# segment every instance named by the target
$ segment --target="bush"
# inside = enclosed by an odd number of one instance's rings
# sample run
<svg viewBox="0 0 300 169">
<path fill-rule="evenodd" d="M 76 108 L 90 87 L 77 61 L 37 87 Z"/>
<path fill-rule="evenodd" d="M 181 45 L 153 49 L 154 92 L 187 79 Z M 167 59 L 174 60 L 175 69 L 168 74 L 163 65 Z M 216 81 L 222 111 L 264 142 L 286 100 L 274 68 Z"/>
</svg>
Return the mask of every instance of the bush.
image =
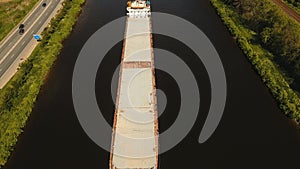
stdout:
<svg viewBox="0 0 300 169">
<path fill-rule="evenodd" d="M 242 21 L 242 16 L 230 6 L 222 2 L 222 0 L 211 0 L 212 3 L 217 10 L 223 21 L 226 25 L 230 31 L 237 40 L 239 45 L 250 61 L 260 76 L 261 76 L 262 80 L 267 86 L 277 101 L 282 111 L 289 117 L 299 123 L 300 121 L 300 100 L 298 95 L 291 88 L 278 68 L 278 66 L 270 59 L 275 57 L 274 55 L 264 49 L 262 45 L 258 44 L 254 44 L 251 40 L 251 36 L 255 35 L 255 33 L 244 25 Z"/>
</svg>

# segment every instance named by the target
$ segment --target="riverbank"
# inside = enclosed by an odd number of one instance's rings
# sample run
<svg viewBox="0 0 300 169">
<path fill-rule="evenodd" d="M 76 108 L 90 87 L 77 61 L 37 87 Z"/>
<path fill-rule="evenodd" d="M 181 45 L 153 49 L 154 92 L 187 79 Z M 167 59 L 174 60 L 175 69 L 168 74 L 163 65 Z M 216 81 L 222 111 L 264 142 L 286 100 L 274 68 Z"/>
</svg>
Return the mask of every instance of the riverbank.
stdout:
<svg viewBox="0 0 300 169">
<path fill-rule="evenodd" d="M 13 0 L 11 1 L 6 1 L 0 2 L 0 41 L 4 39 L 15 26 L 20 23 L 20 22 L 33 8 L 37 3 L 40 0 Z"/>
<path fill-rule="evenodd" d="M 230 7 L 219 0 L 211 0 L 211 2 L 218 12 L 218 13 L 227 27 L 238 43 L 240 47 L 248 58 L 259 75 L 261 76 L 262 80 L 266 85 L 278 103 L 282 111 L 290 118 L 299 123 L 300 119 L 300 100 L 297 94 L 291 88 L 289 84 L 285 79 L 278 67 L 270 58 L 274 58 L 273 54 L 264 49 L 260 44 L 256 43 L 252 40 L 256 33 L 245 26 L 241 21 L 239 14 Z"/>
<path fill-rule="evenodd" d="M 42 32 L 43 39 L 40 43 L 34 50 L 30 57 L 21 65 L 19 70 L 6 86 L 0 91 L 0 168 L 4 165 L 10 155 L 13 148 L 17 141 L 18 137 L 22 132 L 22 129 L 25 125 L 34 105 L 41 87 L 42 86 L 47 75 L 63 46 L 62 45 L 63 40 L 66 39 L 71 32 L 77 17 L 81 10 L 81 6 L 84 4 L 85 0 L 76 0 L 70 1 L 66 0 L 63 4 L 63 8 L 59 12 L 51 21 L 49 26 Z"/>
</svg>

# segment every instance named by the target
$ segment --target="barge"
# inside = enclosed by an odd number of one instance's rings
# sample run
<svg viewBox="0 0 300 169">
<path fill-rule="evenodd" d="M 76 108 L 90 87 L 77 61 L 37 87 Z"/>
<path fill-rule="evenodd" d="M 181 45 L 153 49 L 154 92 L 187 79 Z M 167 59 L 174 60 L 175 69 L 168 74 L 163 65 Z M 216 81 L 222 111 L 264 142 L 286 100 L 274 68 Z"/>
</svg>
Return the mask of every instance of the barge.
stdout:
<svg viewBox="0 0 300 169">
<path fill-rule="evenodd" d="M 154 65 L 154 58 L 152 40 L 150 10 L 150 1 L 146 0 L 137 0 L 133 1 L 129 0 L 127 8 L 127 18 L 126 29 L 123 46 L 122 57 L 119 75 L 118 91 L 117 96 L 113 127 L 110 161 L 110 169 L 157 169 L 158 163 L 158 118 Z"/>
</svg>

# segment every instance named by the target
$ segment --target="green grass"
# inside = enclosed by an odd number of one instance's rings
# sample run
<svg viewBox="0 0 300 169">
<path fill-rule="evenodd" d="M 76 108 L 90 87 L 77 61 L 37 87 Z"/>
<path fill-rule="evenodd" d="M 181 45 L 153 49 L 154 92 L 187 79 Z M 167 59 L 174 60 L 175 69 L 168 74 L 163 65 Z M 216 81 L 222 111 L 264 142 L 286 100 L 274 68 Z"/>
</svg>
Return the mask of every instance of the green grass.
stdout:
<svg viewBox="0 0 300 169">
<path fill-rule="evenodd" d="M 294 120 L 299 123 L 300 119 L 300 100 L 297 94 L 291 88 L 278 68 L 276 64 L 272 61 L 273 55 L 262 47 L 260 44 L 256 44 L 251 40 L 256 33 L 249 29 L 244 25 L 242 23 L 239 14 L 235 11 L 229 6 L 225 4 L 220 0 L 211 0 L 213 6 L 217 9 L 218 13 L 227 27 L 231 33 L 237 40 L 238 44 L 250 61 L 257 72 L 261 77 L 263 81 L 269 89 L 277 101 L 282 111 L 290 118 Z"/>
<path fill-rule="evenodd" d="M 298 13 L 299 16 L 300 14 L 300 8 L 296 6 L 295 6 L 291 3 L 285 0 L 282 1 L 286 4 L 296 12 Z"/>
<path fill-rule="evenodd" d="M 286 4 L 296 12 L 300 15 L 300 7 L 298 7 L 286 0 L 284 0 L 282 1 Z"/>
<path fill-rule="evenodd" d="M 1 2 L 0 5 L 0 41 L 4 39 L 7 34 L 18 24 L 20 23 L 20 22 L 28 13 L 35 5 L 38 1 L 39 0 L 10 0 L 12 1 L 5 2 Z"/>
<path fill-rule="evenodd" d="M 40 89 L 43 84 L 46 77 L 54 62 L 62 49 L 62 41 L 70 34 L 75 23 L 78 15 L 81 10 L 81 6 L 86 0 L 72 0 L 74 1 L 65 0 L 63 8 L 59 12 L 54 19 L 51 20 L 51 26 L 46 28 L 43 32 L 43 40 L 35 49 L 29 58 L 21 66 L 19 70 L 15 75 L 0 92 L 0 168 L 5 164 L 17 141 L 18 137 L 22 132 L 22 128 L 24 127 L 33 107 Z"/>
</svg>

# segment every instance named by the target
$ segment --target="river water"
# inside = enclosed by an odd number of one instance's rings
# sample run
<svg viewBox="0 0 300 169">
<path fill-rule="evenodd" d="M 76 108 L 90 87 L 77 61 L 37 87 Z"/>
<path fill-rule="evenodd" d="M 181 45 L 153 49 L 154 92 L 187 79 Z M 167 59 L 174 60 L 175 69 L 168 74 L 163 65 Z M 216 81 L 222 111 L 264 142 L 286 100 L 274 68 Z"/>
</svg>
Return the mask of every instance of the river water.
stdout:
<svg viewBox="0 0 300 169">
<path fill-rule="evenodd" d="M 181 57 L 193 70 L 198 69 L 194 73 L 199 79 L 201 98 L 201 105 L 199 115 L 195 124 L 188 136 L 179 144 L 171 150 L 159 156 L 159 168 L 163 169 L 174 168 L 188 168 L 186 167 L 215 169 L 226 168 L 262 168 L 295 169 L 299 167 L 297 155 L 300 149 L 300 134 L 295 125 L 285 117 L 268 91 L 222 23 L 208 0 L 152 0 L 152 11 L 171 13 L 184 18 L 196 25 L 209 37 L 219 53 L 226 72 L 228 87 L 228 97 L 223 118 L 214 135 L 205 144 L 199 144 L 197 141 L 209 107 L 210 92 L 207 74 L 201 62 L 194 61 L 191 56 L 195 55 L 186 46 L 175 40 L 167 37 L 154 35 L 154 46 L 171 51 Z M 83 169 L 98 169 L 108 168 L 109 160 L 109 153 L 98 147 L 84 132 L 78 122 L 73 106 L 71 89 L 74 64 L 82 46 L 91 35 L 105 24 L 125 14 L 126 1 L 108 0 L 88 0 L 85 5 L 72 34 L 64 43 L 64 47 L 58 59 L 48 77 L 39 96 L 33 112 L 25 128 L 5 169 Z M 99 105 L 107 121 L 112 125 L 114 108 L 113 102 L 110 96 L 110 83 L 114 68 L 119 64 L 121 55 L 122 43 L 120 42 L 108 53 L 96 79 L 96 92 Z M 179 95 L 174 92 L 177 88 L 173 79 L 164 72 L 156 71 L 157 87 L 165 92 L 168 101 L 165 111 L 159 119 L 160 131 L 165 131 L 175 120 L 177 115 Z"/>
</svg>

